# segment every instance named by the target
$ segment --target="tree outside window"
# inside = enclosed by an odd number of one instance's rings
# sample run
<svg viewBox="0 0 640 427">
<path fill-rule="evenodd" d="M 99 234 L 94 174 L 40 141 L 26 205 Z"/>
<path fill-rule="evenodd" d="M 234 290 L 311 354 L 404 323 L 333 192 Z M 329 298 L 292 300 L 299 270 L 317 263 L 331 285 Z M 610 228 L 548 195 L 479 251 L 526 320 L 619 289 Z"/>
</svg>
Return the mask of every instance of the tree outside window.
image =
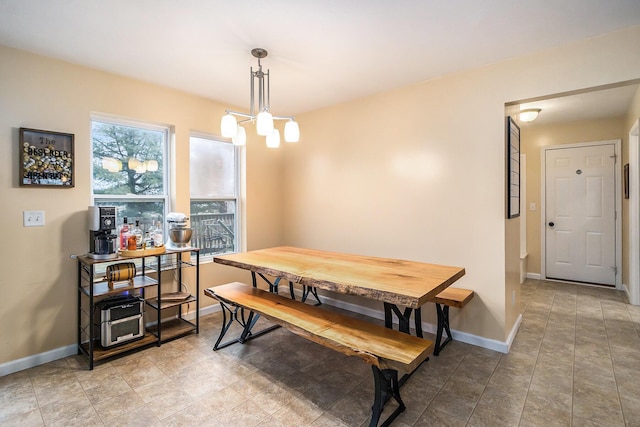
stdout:
<svg viewBox="0 0 640 427">
<path fill-rule="evenodd" d="M 133 124 L 108 120 L 93 119 L 92 124 L 92 142 L 93 190 L 94 204 L 101 206 L 114 206 L 118 208 L 118 223 L 122 223 L 123 218 L 127 217 L 130 223 L 138 219 L 144 229 L 160 221 L 163 227 L 165 211 L 168 204 L 167 180 L 168 176 L 166 157 L 168 134 L 168 129 L 144 124 Z"/>
</svg>

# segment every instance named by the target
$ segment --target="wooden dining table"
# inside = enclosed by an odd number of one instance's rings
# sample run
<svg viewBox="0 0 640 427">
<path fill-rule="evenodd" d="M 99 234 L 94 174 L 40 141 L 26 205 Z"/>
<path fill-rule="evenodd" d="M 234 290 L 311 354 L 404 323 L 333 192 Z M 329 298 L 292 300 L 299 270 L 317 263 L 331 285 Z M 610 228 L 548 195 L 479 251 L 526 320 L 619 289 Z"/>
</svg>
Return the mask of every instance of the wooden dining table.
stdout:
<svg viewBox="0 0 640 427">
<path fill-rule="evenodd" d="M 256 275 L 259 275 L 271 284 L 266 276 L 288 281 L 292 283 L 349 295 L 354 295 L 383 302 L 385 315 L 385 326 L 392 328 L 394 313 L 398 319 L 399 330 L 410 333 L 410 316 L 414 313 L 416 335 L 422 337 L 420 307 L 459 279 L 466 273 L 464 268 L 397 259 L 366 256 L 285 246 L 264 249 L 218 256 L 214 257 L 214 262 L 252 271 L 253 287 L 257 285 Z"/>
</svg>

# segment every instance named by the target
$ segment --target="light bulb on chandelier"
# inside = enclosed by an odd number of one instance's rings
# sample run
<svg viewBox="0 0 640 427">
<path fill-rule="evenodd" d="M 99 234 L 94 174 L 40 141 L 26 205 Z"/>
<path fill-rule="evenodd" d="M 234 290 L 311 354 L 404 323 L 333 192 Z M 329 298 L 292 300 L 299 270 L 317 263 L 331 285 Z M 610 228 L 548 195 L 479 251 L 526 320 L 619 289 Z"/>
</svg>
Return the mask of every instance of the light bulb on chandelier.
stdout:
<svg viewBox="0 0 640 427">
<path fill-rule="evenodd" d="M 232 138 L 234 145 L 244 145 L 246 141 L 246 132 L 242 124 L 246 122 L 255 123 L 257 134 L 266 137 L 266 143 L 268 148 L 277 148 L 280 144 L 280 132 L 274 126 L 274 120 L 287 120 L 284 130 L 284 138 L 286 142 L 299 142 L 300 132 L 298 124 L 292 116 L 273 116 L 270 111 L 270 95 L 269 70 L 263 73 L 260 60 L 269 54 L 265 49 L 257 48 L 251 51 L 252 55 L 258 59 L 258 71 L 250 69 L 251 79 L 251 89 L 250 110 L 248 114 L 230 110 L 226 110 L 221 122 L 221 133 L 223 137 Z M 244 118 L 239 123 L 235 116 Z M 258 91 L 256 97 L 255 90 L 256 86 Z M 256 109 L 256 98 L 258 104 Z"/>
</svg>

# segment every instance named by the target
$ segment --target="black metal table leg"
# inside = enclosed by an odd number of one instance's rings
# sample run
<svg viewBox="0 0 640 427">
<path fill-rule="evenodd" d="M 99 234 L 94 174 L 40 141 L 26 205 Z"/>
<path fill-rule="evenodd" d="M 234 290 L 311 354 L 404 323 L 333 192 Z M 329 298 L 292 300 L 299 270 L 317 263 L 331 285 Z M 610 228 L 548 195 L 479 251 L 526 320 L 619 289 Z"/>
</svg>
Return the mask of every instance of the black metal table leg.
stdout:
<svg viewBox="0 0 640 427">
<path fill-rule="evenodd" d="M 419 308 L 414 309 L 414 316 L 415 326 L 416 336 L 420 338 L 423 338 L 422 324 L 421 317 L 421 307 L 417 307 Z"/>
<path fill-rule="evenodd" d="M 408 307 L 405 308 L 404 312 L 400 311 L 400 310 L 396 305 L 384 302 L 385 316 L 385 327 L 392 328 L 392 313 L 395 314 L 398 319 L 399 327 L 399 331 L 407 333 L 410 333 L 410 319 L 413 309 Z M 420 333 L 422 333 L 421 328 L 420 329 Z"/>
<path fill-rule="evenodd" d="M 317 289 L 316 288 L 311 286 L 303 285 L 303 289 L 302 302 L 305 302 L 308 297 L 309 294 L 313 295 L 316 300 L 317 301 L 315 305 L 317 306 L 322 304 L 317 293 Z"/>
<path fill-rule="evenodd" d="M 398 371 L 390 369 L 386 369 L 382 370 L 375 366 L 372 366 L 375 390 L 373 407 L 372 408 L 372 417 L 369 426 L 374 427 L 378 426 L 379 420 L 385 404 L 392 396 L 399 405 L 394 411 L 381 425 L 381 427 L 389 426 L 394 419 L 406 408 L 400 396 L 398 380 Z"/>
</svg>

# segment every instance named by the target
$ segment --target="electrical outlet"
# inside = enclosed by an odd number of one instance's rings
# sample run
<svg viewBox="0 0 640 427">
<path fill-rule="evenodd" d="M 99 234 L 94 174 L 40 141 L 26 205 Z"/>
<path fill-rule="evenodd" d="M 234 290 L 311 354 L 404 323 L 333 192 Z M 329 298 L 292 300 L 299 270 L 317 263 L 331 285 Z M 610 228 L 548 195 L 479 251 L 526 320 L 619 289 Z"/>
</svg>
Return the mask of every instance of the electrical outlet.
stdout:
<svg viewBox="0 0 640 427">
<path fill-rule="evenodd" d="M 23 211 L 23 226 L 26 227 L 45 226 L 45 211 Z"/>
<path fill-rule="evenodd" d="M 516 292 L 514 289 L 512 292 L 512 305 L 514 305 L 516 301 Z"/>
</svg>

